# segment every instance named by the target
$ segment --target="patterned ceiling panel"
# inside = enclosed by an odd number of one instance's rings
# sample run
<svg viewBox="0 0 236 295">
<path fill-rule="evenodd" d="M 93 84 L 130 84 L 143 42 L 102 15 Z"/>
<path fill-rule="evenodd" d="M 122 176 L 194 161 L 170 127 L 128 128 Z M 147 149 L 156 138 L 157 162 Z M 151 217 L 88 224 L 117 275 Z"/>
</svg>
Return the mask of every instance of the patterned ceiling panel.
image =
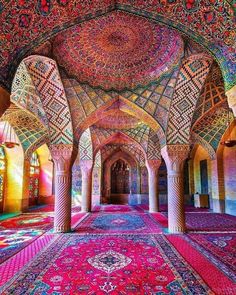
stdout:
<svg viewBox="0 0 236 295">
<path fill-rule="evenodd" d="M 163 146 L 165 142 L 165 135 L 162 129 L 166 127 L 168 115 L 168 110 L 174 91 L 175 84 L 177 79 L 178 70 L 175 70 L 171 73 L 149 86 L 145 87 L 140 87 L 132 91 L 124 91 L 119 93 L 114 91 L 105 91 L 101 89 L 93 88 L 87 84 L 82 84 L 75 80 L 66 76 L 65 72 L 61 71 L 61 73 L 66 95 L 70 106 L 74 129 L 76 134 L 78 135 L 86 118 L 95 116 L 95 121 L 106 116 L 106 112 L 121 110 L 123 112 L 135 117 L 140 121 L 147 123 L 153 128 L 155 124 L 158 128 L 156 127 L 160 142 Z M 99 108 L 115 100 L 115 102 L 108 107 L 104 109 L 104 113 L 99 114 L 98 119 L 95 111 Z M 117 124 L 119 124 L 121 118 L 117 117 Z M 92 119 L 90 124 L 95 124 Z M 114 116 L 112 120 L 116 117 Z"/>
<path fill-rule="evenodd" d="M 194 125 L 193 132 L 200 136 L 202 138 L 212 146 L 215 151 L 217 150 L 219 144 L 221 139 L 227 128 L 228 118 L 228 114 L 227 103 L 226 105 L 219 108 L 215 109 L 212 113 L 208 114 L 198 122 Z M 233 116 L 232 112 L 230 112 L 230 120 L 232 121 L 234 117 Z"/>
<path fill-rule="evenodd" d="M 0 21 L 1 25 L 0 42 L 0 72 L 1 82 L 8 87 L 10 87 L 12 77 L 15 71 L 17 64 L 31 51 L 32 53 L 32 48 L 40 44 L 60 31 L 76 23 L 81 22 L 94 16 L 100 15 L 114 8 L 114 0 L 106 0 L 102 1 L 98 0 L 91 1 L 83 0 L 76 1 L 60 0 L 56 1 L 48 0 L 20 1 L 10 0 L 0 1 Z"/>
<path fill-rule="evenodd" d="M 102 161 L 104 162 L 109 156 L 115 152 L 122 151 L 131 153 L 134 156 L 141 167 L 145 166 L 145 157 L 140 149 L 137 149 L 137 146 L 132 144 L 127 145 L 121 144 L 123 145 L 113 144 L 108 144 L 110 145 L 105 145 L 101 150 Z"/>
<path fill-rule="evenodd" d="M 133 128 L 137 127 L 140 122 L 137 118 L 130 115 L 118 109 L 114 111 L 111 111 L 113 112 L 109 115 L 108 115 L 96 122 L 96 126 L 100 128 L 120 129 L 121 130 L 126 129 Z"/>
<path fill-rule="evenodd" d="M 170 0 L 164 1 L 142 0 L 138 1 L 124 0 L 118 0 L 118 3 L 117 7 L 126 11 L 129 11 L 139 15 L 143 15 L 151 19 L 159 21 L 177 29 L 179 31 L 184 33 L 192 38 L 197 42 L 209 49 L 217 60 L 222 70 L 225 83 L 226 90 L 232 88 L 236 83 L 235 41 L 236 33 L 235 13 L 236 9 L 234 1 L 223 1 L 215 0 L 211 1 L 201 0 L 194 0 L 190 1 L 186 0 Z"/>
<path fill-rule="evenodd" d="M 143 149 L 146 153 L 147 159 L 158 159 L 161 157 L 160 152 L 160 145 L 158 137 L 148 126 L 144 124 L 140 124 L 138 127 L 125 130 L 121 130 L 123 131 L 121 132 L 126 135 L 137 142 Z M 105 144 L 107 140 L 113 136 L 118 135 L 121 133 L 119 129 L 116 130 L 112 129 L 105 129 L 99 128 L 95 126 L 93 126 L 89 129 L 91 130 L 92 139 L 95 151 Z M 118 143 L 124 143 L 118 137 Z"/>
<path fill-rule="evenodd" d="M 20 109 L 12 103 L 9 108 L 1 118 L 1 121 L 8 121 L 11 126 L 13 127 L 18 138 L 22 145 L 23 149 L 26 154 L 32 149 L 37 146 L 49 141 L 48 134 L 47 130 L 38 119 L 24 110 Z"/>
<path fill-rule="evenodd" d="M 171 70 L 183 54 L 183 41 L 180 35 L 174 31 L 169 29 L 165 26 L 152 22 L 145 18 L 132 15 L 128 13 L 119 11 L 115 11 L 108 14 L 73 27 L 57 35 L 53 43 L 53 55 L 60 66 L 64 68 L 69 75 L 76 78 L 80 83 L 87 83 L 94 87 L 99 87 L 106 90 L 116 90 L 131 89 L 135 88 L 139 85 L 145 85 L 156 80 L 162 75 Z"/>
<path fill-rule="evenodd" d="M 227 98 L 226 97 L 224 88 L 224 84 L 220 69 L 216 63 L 213 63 L 213 64 L 208 75 L 200 96 L 198 100 L 194 114 L 193 119 L 192 126 L 199 119 L 216 106 L 218 106 L 224 102 L 225 102 Z"/>
<path fill-rule="evenodd" d="M 235 6 L 234 1 L 218 1 L 194 0 L 190 1 L 184 0 L 168 0 L 164 1 L 142 0 L 137 1 L 125 0 L 114 1 L 112 0 L 98 0 L 92 1 L 80 0 L 76 1 L 60 0 L 56 1 L 50 0 L 24 1 L 6 0 L 1 2 L 0 11 L 1 32 L 0 35 L 0 79 L 2 84 L 9 88 L 16 68 L 22 59 L 33 52 L 33 48 L 40 45 L 67 28 L 99 15 L 103 15 L 105 12 L 113 10 L 114 8 L 138 14 L 173 27 L 191 37 L 208 48 L 218 60 L 221 65 L 227 90 L 235 84 L 235 29 L 234 16 Z"/>
</svg>

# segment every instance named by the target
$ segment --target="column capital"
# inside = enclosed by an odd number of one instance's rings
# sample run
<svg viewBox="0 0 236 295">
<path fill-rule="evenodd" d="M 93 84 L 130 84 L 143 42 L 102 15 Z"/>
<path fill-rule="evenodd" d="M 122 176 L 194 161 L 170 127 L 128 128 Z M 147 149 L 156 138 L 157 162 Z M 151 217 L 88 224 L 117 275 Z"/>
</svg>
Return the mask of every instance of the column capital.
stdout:
<svg viewBox="0 0 236 295">
<path fill-rule="evenodd" d="M 236 117 L 236 85 L 234 86 L 229 90 L 224 94 L 226 94 L 229 107 L 231 108 L 234 114 L 234 117 Z"/>
<path fill-rule="evenodd" d="M 147 168 L 149 172 L 150 174 L 150 172 L 154 172 L 156 175 L 161 164 L 161 160 L 159 159 L 149 159 L 145 161 Z"/>
<path fill-rule="evenodd" d="M 73 145 L 67 144 L 66 145 L 62 144 L 59 144 L 55 145 L 51 145 L 50 148 L 51 153 L 53 161 L 56 166 L 56 170 L 59 171 L 67 171 L 69 168 L 70 167 L 73 150 Z"/>
<path fill-rule="evenodd" d="M 171 170 L 178 172 L 179 171 L 183 168 L 183 164 L 184 160 L 188 157 L 190 149 L 189 145 L 184 145 L 178 144 L 176 145 L 167 145 L 162 148 L 161 153 L 166 163 L 166 164 L 170 171 Z"/>
</svg>

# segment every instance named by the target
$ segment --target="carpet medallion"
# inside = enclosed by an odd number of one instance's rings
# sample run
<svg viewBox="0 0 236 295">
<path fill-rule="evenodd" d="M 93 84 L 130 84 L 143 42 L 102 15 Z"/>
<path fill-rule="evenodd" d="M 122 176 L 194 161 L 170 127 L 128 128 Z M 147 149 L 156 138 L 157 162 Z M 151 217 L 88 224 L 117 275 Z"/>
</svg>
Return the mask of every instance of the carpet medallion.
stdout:
<svg viewBox="0 0 236 295">
<path fill-rule="evenodd" d="M 92 213 L 86 218 L 82 221 L 76 229 L 76 232 L 91 233 L 131 233 L 135 232 L 150 233 L 161 233 L 162 231 L 161 226 L 155 221 L 151 218 L 149 214 L 121 213 L 112 214 L 108 214 Z"/>
<path fill-rule="evenodd" d="M 35 229 L 21 230 L 10 230 L 12 229 L 8 230 L 0 231 L 0 264 L 14 255 L 25 247 L 27 246 L 37 238 L 45 232 L 42 230 Z"/>
<path fill-rule="evenodd" d="M 40 253 L 21 271 L 17 274 L 6 284 L 0 290 L 1 294 L 32 294 L 36 295 L 49 294 L 94 294 L 98 295 L 107 294 L 111 295 L 126 294 L 153 294 L 157 295 L 170 294 L 213 294 L 209 288 L 192 268 L 182 258 L 175 249 L 163 235 L 139 235 L 123 234 L 106 236 L 93 234 L 89 235 L 68 234 L 62 235 L 55 241 L 51 242 L 47 248 Z"/>
</svg>

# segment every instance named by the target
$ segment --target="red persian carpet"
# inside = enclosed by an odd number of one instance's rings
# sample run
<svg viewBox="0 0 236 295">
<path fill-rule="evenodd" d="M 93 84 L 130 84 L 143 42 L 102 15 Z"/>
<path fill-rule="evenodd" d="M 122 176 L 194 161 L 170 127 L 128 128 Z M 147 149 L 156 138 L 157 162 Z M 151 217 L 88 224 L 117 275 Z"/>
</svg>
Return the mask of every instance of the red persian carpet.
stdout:
<svg viewBox="0 0 236 295">
<path fill-rule="evenodd" d="M 47 246 L 49 242 L 53 239 L 53 240 L 57 239 L 58 235 L 48 234 L 44 234 L 24 248 L 15 255 L 10 258 L 0 265 L 0 286 L 4 285 L 7 282 L 23 267 L 37 254 L 45 247 Z M 1 295 L 1 290 L 0 293 Z"/>
<path fill-rule="evenodd" d="M 142 233 L 162 233 L 162 226 L 153 218 L 149 214 L 127 213 L 112 213 L 114 214 L 108 213 L 104 214 L 100 213 L 92 213 L 85 218 L 76 228 L 76 232 L 85 233 L 135 233 L 133 232 Z"/>
<path fill-rule="evenodd" d="M 9 229 L 40 229 L 47 230 L 51 228 L 52 226 L 53 221 L 53 217 L 45 213 L 32 214 L 28 213 L 26 214 L 22 214 L 16 217 L 11 218 L 0 222 L 0 230 Z"/>
<path fill-rule="evenodd" d="M 230 233 L 214 233 L 210 234 L 206 233 L 204 234 L 189 234 L 186 236 L 186 240 L 208 258 L 212 262 L 216 265 L 230 277 L 236 279 L 236 234 Z"/>
<path fill-rule="evenodd" d="M 207 257 L 194 246 L 186 240 L 185 235 L 168 235 L 167 238 L 178 251 L 181 255 L 204 280 L 212 290 L 214 293 L 209 294 L 225 295 L 236 295 L 235 291 L 236 281 L 233 277 L 231 277 L 220 268 L 220 264 L 215 266 L 212 260 Z M 209 293 L 195 293 L 200 295 L 205 294 Z"/>
<path fill-rule="evenodd" d="M 157 295 L 166 294 L 213 294 L 203 280 L 179 254 L 163 235 L 112 235 L 108 236 L 100 235 L 90 235 L 69 234 L 61 235 L 56 241 L 52 241 L 46 249 L 42 251 L 26 266 L 22 272 L 20 271 L 7 283 L 3 285 L 0 289 L 1 294 L 44 294 L 94 294 L 98 295 L 107 294 L 111 295 L 126 294 L 153 294 Z"/>
<path fill-rule="evenodd" d="M 186 223 L 187 227 L 189 230 L 200 231 L 236 231 L 236 217 L 227 214 L 211 213 L 186 213 Z"/>
</svg>

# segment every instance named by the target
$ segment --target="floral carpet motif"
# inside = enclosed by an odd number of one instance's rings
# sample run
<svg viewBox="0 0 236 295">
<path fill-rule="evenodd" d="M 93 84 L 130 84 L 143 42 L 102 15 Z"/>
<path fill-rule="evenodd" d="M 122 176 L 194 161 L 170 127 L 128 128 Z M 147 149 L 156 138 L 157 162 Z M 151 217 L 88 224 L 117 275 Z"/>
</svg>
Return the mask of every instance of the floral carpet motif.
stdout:
<svg viewBox="0 0 236 295">
<path fill-rule="evenodd" d="M 151 233 L 161 233 L 162 231 L 160 224 L 156 221 L 148 214 L 123 213 L 106 214 L 96 213 L 92 213 L 80 223 L 78 227 L 76 227 L 76 232 L 91 233 L 130 233 L 134 232 Z"/>
<path fill-rule="evenodd" d="M 100 235 L 89 235 L 67 234 L 59 237 L 56 242 L 51 242 L 49 246 L 34 258 L 31 263 L 26 266 L 23 271 L 17 274 L 6 284 L 0 290 L 1 294 L 44 294 L 107 294 L 111 295 L 122 294 L 153 294 L 157 295 L 170 294 L 212 294 L 209 288 L 192 268 L 189 264 L 185 262 L 175 249 L 164 236 L 160 235 L 112 235 L 108 236 Z"/>
<path fill-rule="evenodd" d="M 220 233 L 214 233 L 212 234 L 188 234 L 187 242 L 189 242 L 202 253 L 212 262 L 213 262 L 223 271 L 231 278 L 233 278 L 236 282 L 236 234 L 230 233 L 218 234 Z"/>
<path fill-rule="evenodd" d="M 16 217 L 11 218 L 7 220 L 0 222 L 0 230 L 11 229 L 41 229 L 46 230 L 51 228 L 52 226 L 53 221 L 53 217 L 48 214 L 38 213 L 40 214 L 35 214 L 31 213 L 33 214 L 22 214 Z"/>
<path fill-rule="evenodd" d="M 13 230 L 10 229 L 6 230 L 0 231 L 0 264 L 2 263 L 30 244 L 31 243 L 37 238 L 43 234 L 45 232 L 42 230 L 33 229 L 23 230 Z"/>
</svg>

